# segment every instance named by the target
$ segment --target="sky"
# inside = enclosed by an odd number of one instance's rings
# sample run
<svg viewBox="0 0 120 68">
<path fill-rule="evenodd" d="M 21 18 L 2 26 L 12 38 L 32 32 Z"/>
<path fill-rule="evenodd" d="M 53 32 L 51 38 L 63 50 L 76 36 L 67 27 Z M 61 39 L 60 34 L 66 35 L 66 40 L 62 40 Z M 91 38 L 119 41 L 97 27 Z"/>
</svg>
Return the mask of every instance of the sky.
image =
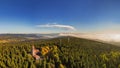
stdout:
<svg viewBox="0 0 120 68">
<path fill-rule="evenodd" d="M 120 32 L 120 0 L 0 0 L 0 33 L 58 33 L 63 32 L 88 33 L 110 32 L 111 33 L 116 32 L 114 33 Z"/>
</svg>

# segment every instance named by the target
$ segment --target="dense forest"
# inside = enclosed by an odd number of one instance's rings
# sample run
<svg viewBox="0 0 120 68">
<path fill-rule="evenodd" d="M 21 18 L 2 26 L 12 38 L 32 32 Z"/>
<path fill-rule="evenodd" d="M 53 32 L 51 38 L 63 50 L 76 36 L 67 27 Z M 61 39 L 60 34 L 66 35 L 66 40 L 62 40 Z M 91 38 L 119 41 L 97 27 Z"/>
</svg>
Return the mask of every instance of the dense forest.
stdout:
<svg viewBox="0 0 120 68">
<path fill-rule="evenodd" d="M 120 68 L 120 47 L 105 43 L 89 40 L 85 39 L 70 37 L 63 37 L 59 38 L 50 39 L 42 40 L 33 40 L 17 42 L 3 43 L 0 44 L 0 68 Z M 42 59 L 37 60 L 33 57 L 31 53 L 33 44 L 37 49 L 40 49 L 40 51 Z M 49 53 L 41 50 L 42 49 L 46 48 L 47 46 Z"/>
</svg>

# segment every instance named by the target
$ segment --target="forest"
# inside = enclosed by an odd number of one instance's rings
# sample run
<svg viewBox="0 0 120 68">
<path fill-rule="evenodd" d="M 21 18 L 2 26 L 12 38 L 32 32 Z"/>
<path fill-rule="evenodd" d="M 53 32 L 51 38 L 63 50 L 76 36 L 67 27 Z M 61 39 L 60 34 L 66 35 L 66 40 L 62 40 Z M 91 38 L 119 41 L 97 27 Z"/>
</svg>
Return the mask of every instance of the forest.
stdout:
<svg viewBox="0 0 120 68">
<path fill-rule="evenodd" d="M 120 47 L 110 44 L 96 41 L 79 38 L 71 37 L 58 37 L 60 38 L 49 39 L 41 40 L 43 39 L 37 40 L 32 40 L 16 42 L 4 43 L 0 43 L 0 68 L 120 68 Z M 33 44 L 37 49 L 40 49 L 40 51 L 42 59 L 37 60 L 33 57 L 31 53 L 32 52 L 32 48 Z M 45 49 L 47 47 L 49 50 L 46 52 L 41 50 L 41 49 Z"/>
</svg>

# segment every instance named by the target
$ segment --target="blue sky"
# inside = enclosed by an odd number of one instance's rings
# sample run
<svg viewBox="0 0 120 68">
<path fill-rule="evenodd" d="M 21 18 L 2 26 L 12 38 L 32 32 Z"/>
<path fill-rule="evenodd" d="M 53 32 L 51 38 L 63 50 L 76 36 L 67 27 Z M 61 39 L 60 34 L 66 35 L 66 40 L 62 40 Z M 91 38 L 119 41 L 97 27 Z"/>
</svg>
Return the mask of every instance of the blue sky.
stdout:
<svg viewBox="0 0 120 68">
<path fill-rule="evenodd" d="M 68 32 L 84 32 L 88 33 L 97 32 L 107 32 L 105 31 L 114 32 L 119 32 L 120 28 L 120 1 L 118 0 L 0 0 L 0 33 L 49 33 Z"/>
</svg>

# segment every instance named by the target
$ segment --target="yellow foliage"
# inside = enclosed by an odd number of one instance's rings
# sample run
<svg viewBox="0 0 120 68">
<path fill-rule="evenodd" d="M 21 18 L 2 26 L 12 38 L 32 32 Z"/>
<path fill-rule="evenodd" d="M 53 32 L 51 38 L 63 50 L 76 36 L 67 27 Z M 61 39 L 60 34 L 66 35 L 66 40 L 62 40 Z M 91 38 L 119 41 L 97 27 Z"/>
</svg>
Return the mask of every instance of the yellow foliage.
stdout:
<svg viewBox="0 0 120 68">
<path fill-rule="evenodd" d="M 115 52 L 111 51 L 110 53 L 113 58 L 118 58 L 120 56 L 120 52 Z"/>
<path fill-rule="evenodd" d="M 101 60 L 108 61 L 109 60 L 106 54 L 102 54 L 99 56 L 103 59 Z"/>
<path fill-rule="evenodd" d="M 41 54 L 44 56 L 50 52 L 51 50 L 51 54 L 52 54 L 54 58 L 59 58 L 57 52 L 57 46 L 52 46 L 52 48 L 51 48 L 48 46 L 45 46 L 41 47 Z"/>
<path fill-rule="evenodd" d="M 50 50 L 49 46 L 43 46 L 45 47 L 41 47 L 41 51 L 42 55 L 46 55 Z"/>
<path fill-rule="evenodd" d="M 120 68 L 120 64 L 119 63 L 118 68 Z"/>
<path fill-rule="evenodd" d="M 6 43 L 10 41 L 4 40 L 0 40 L 0 43 Z"/>
<path fill-rule="evenodd" d="M 65 68 L 62 63 L 61 65 L 60 63 L 60 67 L 58 68 Z"/>
<path fill-rule="evenodd" d="M 54 48 L 56 51 L 57 47 L 58 46 L 53 46 L 53 50 Z"/>
</svg>

